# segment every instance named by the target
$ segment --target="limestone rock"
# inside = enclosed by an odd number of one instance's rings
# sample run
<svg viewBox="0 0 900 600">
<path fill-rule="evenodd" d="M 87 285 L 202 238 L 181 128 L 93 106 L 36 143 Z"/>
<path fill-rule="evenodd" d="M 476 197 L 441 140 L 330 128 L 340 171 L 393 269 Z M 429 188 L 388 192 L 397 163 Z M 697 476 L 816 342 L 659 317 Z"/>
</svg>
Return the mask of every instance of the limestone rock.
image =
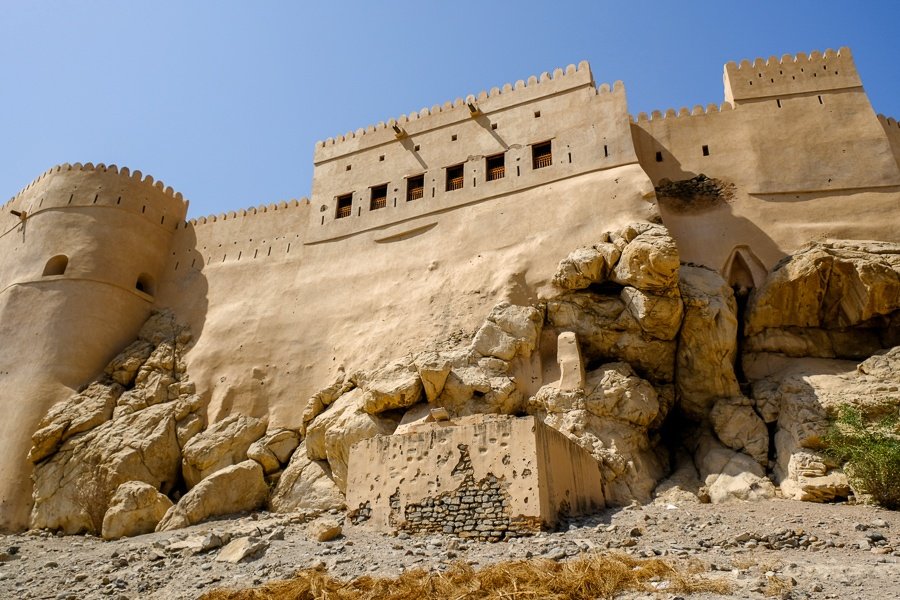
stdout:
<svg viewBox="0 0 900 600">
<path fill-rule="evenodd" d="M 752 403 L 749 399 L 741 397 L 718 400 L 710 412 L 710 421 L 719 440 L 729 448 L 748 454 L 764 467 L 768 464 L 769 434 L 766 425 L 753 408 Z"/>
<path fill-rule="evenodd" d="M 738 330 L 737 307 L 733 292 L 718 274 L 705 268 L 686 266 L 680 268 L 680 291 L 685 307 L 676 356 L 676 388 L 681 407 L 689 416 L 698 421 L 703 420 L 716 399 L 740 396 L 740 391 L 734 369 L 737 350 L 737 334 Z"/>
<path fill-rule="evenodd" d="M 130 481 L 122 484 L 117 488 L 110 502 L 109 508 L 104 515 L 102 526 L 102 535 L 104 539 L 115 539 L 140 535 L 154 531 L 156 526 L 173 504 L 169 498 L 161 493 L 154 487 L 144 482 Z"/>
<path fill-rule="evenodd" d="M 657 295 L 673 295 L 677 293 L 678 273 L 680 262 L 678 251 L 674 240 L 663 226 L 650 224 L 634 224 L 613 235 L 615 244 L 616 238 L 627 242 L 621 251 L 621 255 L 612 272 L 611 279 L 617 283 L 633 287 L 645 292 Z"/>
<path fill-rule="evenodd" d="M 268 543 L 262 540 L 256 540 L 250 537 L 242 537 L 232 540 L 225 546 L 221 549 L 214 561 L 235 564 L 258 557 L 268 548 Z"/>
<path fill-rule="evenodd" d="M 562 332 L 557 339 L 557 360 L 560 370 L 560 378 L 556 387 L 562 391 L 585 390 L 586 377 L 584 364 L 576 334 L 572 332 Z"/>
<path fill-rule="evenodd" d="M 304 437 L 307 433 L 307 429 L 310 423 L 339 397 L 356 387 L 356 384 L 353 378 L 347 376 L 342 369 L 338 373 L 334 381 L 328 386 L 319 391 L 308 400 L 305 408 L 299 433 Z"/>
<path fill-rule="evenodd" d="M 312 522 L 308 527 L 308 534 L 311 539 L 320 542 L 326 542 L 334 539 L 338 537 L 342 534 L 342 529 L 341 525 L 336 519 L 324 518 Z"/>
<path fill-rule="evenodd" d="M 112 416 L 115 403 L 124 390 L 119 384 L 92 383 L 82 392 L 65 401 L 55 404 L 38 424 L 38 429 L 32 436 L 33 445 L 27 458 L 33 462 L 37 462 L 56 452 L 60 444 L 74 435 L 87 431 L 109 420 Z"/>
<path fill-rule="evenodd" d="M 615 245 L 605 240 L 593 246 L 575 250 L 567 257 L 561 261 L 553 277 L 554 285 L 569 290 L 577 290 L 586 288 L 593 284 L 605 281 L 618 260 L 621 253 Z M 609 236 L 604 236 L 607 240 Z"/>
<path fill-rule="evenodd" d="M 268 491 L 262 467 L 254 460 L 246 460 L 238 464 L 229 466 L 217 471 L 205 478 L 180 499 L 176 505 L 170 508 L 157 527 L 156 531 L 165 531 L 186 527 L 210 517 L 249 511 L 261 507 L 267 499 Z"/>
<path fill-rule="evenodd" d="M 683 314 L 683 305 L 680 298 L 654 295 L 648 294 L 632 287 L 624 287 L 620 293 L 620 297 L 628 311 L 638 323 L 642 331 L 651 337 L 662 340 L 671 340 L 675 338 L 681 325 Z"/>
<path fill-rule="evenodd" d="M 200 406 L 182 401 L 157 405 L 105 423 L 81 435 L 70 438 L 47 460 L 35 466 L 33 495 L 34 501 L 30 523 L 33 528 L 58 529 L 70 534 L 86 531 L 100 531 L 110 498 L 121 483 L 140 480 L 167 494 L 179 477 L 180 451 L 176 435 L 176 422 Z"/>
<path fill-rule="evenodd" d="M 267 475 L 279 470 L 282 466 L 287 463 L 299 444 L 299 437 L 297 433 L 288 429 L 280 429 L 269 433 L 251 444 L 247 452 L 247 457 L 257 461 L 262 465 Z"/>
<path fill-rule="evenodd" d="M 853 241 L 829 241 L 810 243 L 777 265 L 770 273 L 763 286 L 751 297 L 746 324 L 748 352 L 778 352 L 793 356 L 841 357 L 863 359 L 876 350 L 900 343 L 900 322 L 895 317 L 900 307 L 900 245 L 883 242 Z"/>
<path fill-rule="evenodd" d="M 149 357 L 155 348 L 155 346 L 149 342 L 141 339 L 138 339 L 127 347 L 109 363 L 105 370 L 106 374 L 110 376 L 116 382 L 124 386 L 128 386 L 132 384 L 137 374 L 138 370 Z"/>
<path fill-rule="evenodd" d="M 246 459 L 249 446 L 264 434 L 266 429 L 266 421 L 238 414 L 234 414 L 212 425 L 192 438 L 183 449 L 183 475 L 189 489 L 198 484 L 201 480 L 220 469 L 236 464 Z"/>
<path fill-rule="evenodd" d="M 518 356 L 528 357 L 536 348 L 543 322 L 543 316 L 539 310 L 529 306 L 519 306 L 502 303 L 494 307 L 473 339 L 472 346 L 475 352 L 483 356 L 491 356 L 508 362 Z"/>
<path fill-rule="evenodd" d="M 449 359 L 436 352 L 427 352 L 417 356 L 415 360 L 415 365 L 424 390 L 426 401 L 433 402 L 441 393 L 451 369 L 451 363 Z"/>
<path fill-rule="evenodd" d="M 317 417 L 308 428 L 305 441 L 308 457 L 312 460 L 327 460 L 334 476 L 334 480 L 342 492 L 346 489 L 347 462 L 351 446 L 357 441 L 379 435 L 390 435 L 396 428 L 397 424 L 395 420 L 367 413 L 362 409 L 363 393 L 359 387 L 343 395 L 324 412 Z"/>
<path fill-rule="evenodd" d="M 726 448 L 710 435 L 702 437 L 695 453 L 695 462 L 700 475 L 708 489 L 709 496 L 712 503 L 720 503 L 732 500 L 760 500 L 774 497 L 775 489 L 771 481 L 765 477 L 765 472 L 762 466 L 748 455 Z"/>
<path fill-rule="evenodd" d="M 415 365 L 407 361 L 397 361 L 377 371 L 361 383 L 364 393 L 363 410 L 371 414 L 376 414 L 390 410 L 405 408 L 419 402 L 422 394 L 422 384 Z"/>
<path fill-rule="evenodd" d="M 169 401 L 169 387 L 176 383 L 174 376 L 168 373 L 149 369 L 140 371 L 139 378 L 135 379 L 135 387 L 125 392 L 119 397 L 114 410 L 114 417 L 132 413 L 154 405 Z"/>
<path fill-rule="evenodd" d="M 332 509 L 340 509 L 344 504 L 344 497 L 334 481 L 328 462 L 324 460 L 311 460 L 308 455 L 304 440 L 293 454 L 287 467 L 279 479 L 276 487 L 269 501 L 269 508 L 274 512 L 326 511 Z"/>
<path fill-rule="evenodd" d="M 645 333 L 638 322 L 626 308 L 625 303 L 619 298 L 587 292 L 573 292 L 547 301 L 547 320 L 550 325 L 561 331 L 570 331 L 577 334 L 585 360 L 619 360 L 627 362 L 644 376 L 655 382 L 669 382 L 673 380 L 676 346 L 674 341 L 657 339 Z"/>
</svg>

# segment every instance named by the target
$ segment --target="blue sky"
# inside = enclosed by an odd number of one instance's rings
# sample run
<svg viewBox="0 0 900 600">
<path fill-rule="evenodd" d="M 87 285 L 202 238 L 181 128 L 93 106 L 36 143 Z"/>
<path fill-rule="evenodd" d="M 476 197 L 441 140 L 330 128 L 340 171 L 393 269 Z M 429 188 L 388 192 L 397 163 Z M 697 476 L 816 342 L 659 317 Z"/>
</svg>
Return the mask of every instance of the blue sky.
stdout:
<svg viewBox="0 0 900 600">
<path fill-rule="evenodd" d="M 272 1 L 75 1 L 0 0 L 0 199 L 7 199 L 47 168 L 61 162 L 104 162 L 142 170 L 172 186 L 191 201 L 191 217 L 309 195 L 315 141 L 585 59 L 590 61 L 596 82 L 624 80 L 631 113 L 722 101 L 722 65 L 729 60 L 850 46 L 876 112 L 900 118 L 900 1 L 841 2 L 800 0 L 728 2 L 572 2 L 563 0 L 454 2 L 406 1 L 302 2 Z"/>
</svg>

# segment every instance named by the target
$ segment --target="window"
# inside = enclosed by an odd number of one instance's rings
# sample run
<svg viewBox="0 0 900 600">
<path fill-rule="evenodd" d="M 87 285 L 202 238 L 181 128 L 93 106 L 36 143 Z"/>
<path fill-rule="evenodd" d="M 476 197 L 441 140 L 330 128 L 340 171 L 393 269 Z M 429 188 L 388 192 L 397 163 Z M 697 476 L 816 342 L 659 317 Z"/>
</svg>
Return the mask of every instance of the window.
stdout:
<svg viewBox="0 0 900 600">
<path fill-rule="evenodd" d="M 370 210 L 374 210 L 384 208 L 386 207 L 387 189 L 387 184 L 372 187 L 370 193 Z"/>
<path fill-rule="evenodd" d="M 551 142 L 549 141 L 532 145 L 533 169 L 543 168 L 551 165 L 552 163 Z"/>
<path fill-rule="evenodd" d="M 702 155 L 704 156 L 708 156 L 710 155 L 709 146 L 707 145 L 702 145 Z"/>
<path fill-rule="evenodd" d="M 534 118 L 540 118 L 541 116 L 541 112 L 539 109 L 538 111 L 534 111 Z"/>
<path fill-rule="evenodd" d="M 505 177 L 505 155 L 501 153 L 496 155 L 490 156 L 486 158 L 486 181 L 492 181 L 497 180 Z"/>
<path fill-rule="evenodd" d="M 655 158 L 656 162 L 663 162 L 663 158 L 662 153 L 661 151 L 657 151 L 655 154 Z"/>
<path fill-rule="evenodd" d="M 452 134 L 451 137 L 451 141 L 457 141 L 458 137 L 457 134 Z"/>
<path fill-rule="evenodd" d="M 49 259 L 44 268 L 42 276 L 55 276 L 62 275 L 65 273 L 68 263 L 68 257 L 64 255 L 57 255 Z"/>
<path fill-rule="evenodd" d="M 411 201 L 423 198 L 424 194 L 424 175 L 418 175 L 407 178 L 407 192 L 406 197 L 407 201 Z"/>
<path fill-rule="evenodd" d="M 337 219 L 349 217 L 351 215 L 352 207 L 352 193 L 338 197 L 335 218 Z"/>
<path fill-rule="evenodd" d="M 446 191 L 458 190 L 463 188 L 464 171 L 462 163 L 461 164 L 446 168 Z"/>
<path fill-rule="evenodd" d="M 146 294 L 150 295 L 154 295 L 154 280 L 149 274 L 143 273 L 138 276 L 135 286 L 135 289 Z"/>
</svg>

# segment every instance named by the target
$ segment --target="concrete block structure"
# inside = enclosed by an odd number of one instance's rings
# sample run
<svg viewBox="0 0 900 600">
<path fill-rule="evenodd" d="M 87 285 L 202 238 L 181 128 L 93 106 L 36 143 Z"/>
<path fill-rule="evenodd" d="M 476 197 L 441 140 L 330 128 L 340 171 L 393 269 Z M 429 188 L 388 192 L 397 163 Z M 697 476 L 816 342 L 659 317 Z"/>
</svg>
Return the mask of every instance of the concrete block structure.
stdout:
<svg viewBox="0 0 900 600">
<path fill-rule="evenodd" d="M 354 444 L 350 454 L 347 501 L 352 521 L 382 530 L 398 529 L 415 533 L 445 533 L 467 538 L 493 541 L 524 535 L 555 526 L 562 517 L 591 513 L 605 506 L 600 465 L 589 453 L 557 431 L 546 426 L 533 417 L 520 418 L 494 415 L 475 415 L 456 420 L 424 423 L 408 433 L 371 438 Z"/>
<path fill-rule="evenodd" d="M 134 336 L 152 308 L 168 308 L 195 333 L 185 361 L 212 423 L 235 413 L 267 418 L 271 427 L 299 428 L 307 399 L 342 373 L 383 363 L 459 331 L 473 331 L 498 301 L 539 302 L 560 259 L 576 247 L 594 244 L 599 234 L 638 221 L 661 219 L 676 240 L 682 260 L 713 268 L 743 288 L 758 285 L 766 270 L 809 240 L 826 237 L 900 241 L 900 128 L 896 120 L 875 114 L 847 49 L 726 64 L 723 103 L 629 116 L 624 84 L 597 83 L 587 62 L 509 84 L 316 143 L 311 197 L 186 220 L 187 204 L 179 194 L 139 172 L 112 166 L 75 163 L 51 168 L 8 201 L 0 211 L 0 420 L 0 528 L 24 528 L 30 507 L 30 436 L 47 409 L 93 379 Z M 654 189 L 703 174 L 731 185 L 729 199 L 703 207 L 657 194 Z M 540 364 L 515 380 L 527 396 L 543 384 Z M 478 482 L 480 455 L 468 446 Z M 536 518 L 551 518 L 549 513 L 521 512 Z"/>
</svg>

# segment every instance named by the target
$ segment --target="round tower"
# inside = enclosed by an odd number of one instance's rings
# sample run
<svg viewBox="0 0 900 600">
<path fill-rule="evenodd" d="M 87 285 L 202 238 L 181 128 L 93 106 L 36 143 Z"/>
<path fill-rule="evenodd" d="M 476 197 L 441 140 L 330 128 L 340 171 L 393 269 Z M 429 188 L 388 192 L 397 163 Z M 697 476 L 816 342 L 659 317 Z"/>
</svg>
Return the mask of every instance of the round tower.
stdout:
<svg viewBox="0 0 900 600">
<path fill-rule="evenodd" d="M 106 165 L 60 165 L 48 170 L 4 206 L 0 215 L 0 366 L 0 446 L 0 529 L 16 530 L 26 527 L 31 504 L 31 467 L 26 458 L 37 423 L 54 403 L 66 398 L 98 374 L 113 356 L 136 337 L 138 330 L 151 311 L 175 230 L 183 224 L 187 206 L 181 195 L 137 171 Z"/>
</svg>

